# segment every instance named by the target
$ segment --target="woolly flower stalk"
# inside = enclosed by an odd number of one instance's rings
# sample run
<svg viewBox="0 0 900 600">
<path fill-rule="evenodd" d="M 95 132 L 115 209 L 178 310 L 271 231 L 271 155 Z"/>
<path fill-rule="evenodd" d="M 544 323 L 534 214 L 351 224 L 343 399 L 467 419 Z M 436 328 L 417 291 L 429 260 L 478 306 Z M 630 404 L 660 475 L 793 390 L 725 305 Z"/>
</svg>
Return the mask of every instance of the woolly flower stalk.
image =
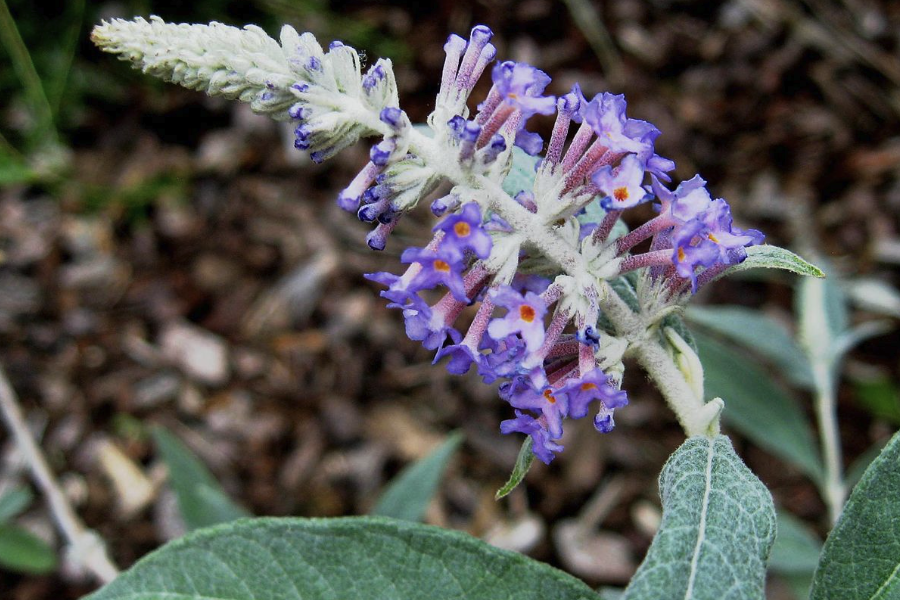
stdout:
<svg viewBox="0 0 900 600">
<path fill-rule="evenodd" d="M 255 26 L 238 29 L 222 25 L 170 25 L 155 17 L 113 21 L 98 26 L 91 37 L 100 47 L 152 75 L 195 89 L 249 103 L 253 110 L 294 124 L 295 146 L 320 162 L 364 137 L 373 138 L 368 161 L 336 199 L 340 207 L 374 226 L 365 241 L 373 250 L 383 250 L 399 220 L 446 181 L 451 186 L 448 194 L 431 201 L 430 208 L 438 219 L 430 244 L 402 251 L 403 272 L 376 272 L 366 277 L 386 287 L 380 294 L 403 315 L 407 336 L 424 344 L 455 375 L 473 370 L 488 383 L 499 382 L 499 393 L 512 415 L 500 424 L 500 432 L 530 435 L 535 455 L 548 464 L 561 449 L 565 421 L 591 415 L 598 432 L 612 431 L 615 411 L 629 402 L 621 386 L 624 358 L 634 357 L 654 379 L 688 435 L 717 433 L 721 400 L 704 402 L 699 362 L 690 347 L 670 325 L 691 295 L 747 256 L 746 248 L 762 242 L 761 232 L 735 228 L 727 202 L 713 198 L 700 176 L 667 188 L 675 163 L 655 153 L 654 142 L 661 133 L 653 124 L 627 116 L 625 96 L 601 93 L 588 100 L 578 85 L 561 96 L 548 95 L 550 76 L 531 65 L 506 61 L 490 67 L 496 55 L 490 28 L 476 25 L 467 39 L 451 34 L 444 46 L 446 57 L 435 108 L 425 125 L 414 127 L 400 107 L 391 62 L 382 58 L 363 72 L 357 51 L 337 41 L 324 50 L 312 35 L 283 27 L 279 44 Z M 652 201 L 659 214 L 629 233 L 620 219 L 623 210 Z M 552 115 L 556 118 L 543 157 L 544 139 L 525 128 L 531 120 Z M 493 85 L 484 99 L 470 98 L 474 85 L 486 75 Z"/>
</svg>

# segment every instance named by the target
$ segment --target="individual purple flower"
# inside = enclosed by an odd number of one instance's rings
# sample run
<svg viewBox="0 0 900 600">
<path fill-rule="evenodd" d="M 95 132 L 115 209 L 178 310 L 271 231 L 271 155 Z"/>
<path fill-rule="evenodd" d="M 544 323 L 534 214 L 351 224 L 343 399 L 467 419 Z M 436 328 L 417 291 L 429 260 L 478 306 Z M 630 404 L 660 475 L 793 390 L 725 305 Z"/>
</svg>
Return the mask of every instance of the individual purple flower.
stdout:
<svg viewBox="0 0 900 600">
<path fill-rule="evenodd" d="M 644 168 L 637 156 L 630 154 L 622 159 L 619 165 L 615 167 L 607 166 L 600 168 L 592 177 L 593 183 L 606 195 L 601 201 L 601 206 L 607 210 L 620 210 L 636 206 L 651 196 L 642 186 L 644 175 Z"/>
<path fill-rule="evenodd" d="M 424 311 L 429 308 L 427 304 L 415 291 L 411 291 L 402 277 L 386 272 L 377 272 L 363 275 L 366 279 L 379 283 L 388 287 L 388 289 L 381 292 L 380 295 L 390 301 L 387 308 L 398 308 L 402 309 L 413 308 Z"/>
<path fill-rule="evenodd" d="M 501 433 L 506 434 L 516 432 L 525 434 L 531 437 L 533 441 L 532 451 L 536 457 L 546 464 L 550 464 L 554 457 L 556 452 L 563 450 L 563 446 L 553 441 L 548 431 L 542 423 L 530 415 L 517 410 L 515 410 L 516 418 L 502 421 L 500 425 Z"/>
<path fill-rule="evenodd" d="M 462 266 L 455 254 L 447 252 L 440 248 L 436 251 L 416 248 L 408 248 L 401 256 L 401 263 L 417 263 L 421 265 L 421 269 L 413 277 L 406 288 L 414 292 L 426 289 L 431 289 L 439 285 L 445 285 L 454 297 L 461 302 L 468 302 L 461 273 Z"/>
<path fill-rule="evenodd" d="M 543 140 L 539 134 L 522 129 L 519 129 L 516 134 L 514 145 L 520 148 L 530 155 L 535 156 L 539 154 L 543 148 Z"/>
<path fill-rule="evenodd" d="M 495 66 L 492 72 L 494 86 L 505 108 L 499 108 L 495 114 L 507 114 L 512 109 L 520 112 L 516 134 L 515 144 L 531 155 L 539 153 L 543 146 L 543 141 L 539 135 L 524 130 L 525 122 L 535 114 L 551 115 L 556 112 L 556 98 L 552 96 L 541 96 L 550 79 L 545 73 L 528 64 L 506 61 Z M 488 130 L 492 135 L 497 131 L 488 122 Z"/>
<path fill-rule="evenodd" d="M 490 353 L 484 355 L 478 365 L 478 373 L 486 384 L 490 384 L 499 379 L 512 377 L 518 374 L 522 360 L 526 355 L 526 347 L 524 342 L 513 334 L 502 340 L 495 340 L 488 335 L 483 338 L 482 343 L 485 349 L 489 349 Z"/>
<path fill-rule="evenodd" d="M 764 237 L 762 233 L 756 230 L 744 231 L 734 227 L 729 206 L 724 199 L 718 199 L 711 201 L 707 210 L 680 227 L 676 227 L 672 235 L 673 247 L 672 259 L 680 276 L 691 279 L 693 291 L 696 291 L 696 278 L 695 269 L 700 266 L 708 268 L 717 264 L 730 265 L 741 262 L 746 256 L 745 247 L 761 243 Z"/>
<path fill-rule="evenodd" d="M 651 177 L 651 184 L 653 192 L 660 203 L 660 216 L 670 218 L 676 222 L 685 223 L 696 217 L 707 210 L 712 202 L 712 198 L 706 188 L 706 181 L 696 174 L 694 177 L 679 184 L 675 190 L 671 191 L 660 183 L 656 177 Z"/>
<path fill-rule="evenodd" d="M 643 166 L 645 171 L 666 182 L 672 181 L 668 173 L 675 169 L 675 162 L 655 153 L 654 148 L 655 139 L 662 133 L 657 127 L 648 122 L 636 119 L 627 119 L 624 130 L 625 135 L 630 138 L 640 140 L 644 144 L 642 149 L 636 154 Z"/>
<path fill-rule="evenodd" d="M 610 151 L 616 153 L 640 153 L 649 144 L 641 139 L 646 132 L 640 127 L 627 127 L 628 121 L 625 115 L 626 103 L 624 95 L 615 95 L 604 92 L 582 107 L 581 116 L 591 127 L 605 147 Z"/>
<path fill-rule="evenodd" d="M 486 259 L 490 255 L 492 240 L 482 226 L 481 210 L 476 202 L 470 202 L 465 204 L 460 212 L 444 218 L 438 225 L 434 227 L 434 231 L 442 230 L 445 234 L 440 245 L 441 250 L 446 252 L 457 261 L 462 261 L 465 257 L 466 251 L 470 249 L 479 259 Z"/>
<path fill-rule="evenodd" d="M 606 407 L 611 409 L 623 406 L 628 402 L 626 393 L 617 389 L 611 385 L 607 377 L 600 368 L 595 368 L 582 377 L 570 380 L 555 392 L 556 398 L 565 398 L 568 404 L 568 416 L 578 419 L 587 415 L 591 402 L 598 400 Z"/>
<path fill-rule="evenodd" d="M 508 394 L 507 401 L 515 408 L 540 414 L 542 422 L 546 424 L 547 431 L 553 439 L 561 438 L 563 431 L 562 423 L 569 411 L 567 396 L 558 396 L 549 386 L 538 390 L 528 384 L 528 379 L 519 378 L 520 385 Z"/>
<path fill-rule="evenodd" d="M 436 363 L 445 356 L 449 356 L 450 359 L 447 365 L 447 371 L 452 374 L 461 375 L 467 372 L 473 363 L 479 366 L 481 362 L 482 355 L 465 343 L 456 343 L 441 348 L 436 355 L 433 362 Z"/>
<path fill-rule="evenodd" d="M 458 344 L 462 338 L 461 333 L 447 323 L 442 314 L 427 307 L 417 306 L 413 308 L 407 308 L 403 310 L 406 333 L 409 338 L 416 341 L 422 341 L 424 348 L 431 350 L 440 349 L 446 341 L 448 335 L 454 344 Z"/>
<path fill-rule="evenodd" d="M 508 310 L 507 314 L 502 318 L 492 320 L 488 327 L 488 335 L 495 340 L 500 340 L 514 334 L 519 334 L 524 341 L 528 352 L 536 352 L 544 342 L 545 332 L 543 319 L 546 313 L 547 307 L 539 295 L 527 291 L 524 296 L 506 285 L 492 292 L 491 297 L 494 305 Z"/>
<path fill-rule="evenodd" d="M 552 96 L 541 96 L 551 79 L 546 73 L 528 64 L 506 61 L 496 65 L 492 71 L 492 79 L 504 102 L 512 107 L 521 111 L 523 122 L 535 114 L 551 115 L 556 112 L 556 98 Z"/>
</svg>

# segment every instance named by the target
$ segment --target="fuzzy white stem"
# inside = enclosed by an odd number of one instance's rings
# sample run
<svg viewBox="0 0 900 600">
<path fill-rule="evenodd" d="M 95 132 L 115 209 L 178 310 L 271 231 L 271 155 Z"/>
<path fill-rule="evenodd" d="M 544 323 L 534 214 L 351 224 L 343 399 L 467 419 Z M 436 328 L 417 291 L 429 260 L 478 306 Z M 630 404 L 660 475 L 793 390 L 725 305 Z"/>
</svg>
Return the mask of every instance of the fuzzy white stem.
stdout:
<svg viewBox="0 0 900 600">
<path fill-rule="evenodd" d="M 111 582 L 118 574 L 118 569 L 108 556 L 105 543 L 95 532 L 86 528 L 74 511 L 49 468 L 43 454 L 33 438 L 26 424 L 15 394 L 1 366 L 0 368 L 0 408 L 17 446 L 32 473 L 34 481 L 47 499 L 51 513 L 69 545 L 69 554 L 103 583 Z"/>
<path fill-rule="evenodd" d="M 846 494 L 846 488 L 843 480 L 840 438 L 836 414 L 836 402 L 834 382 L 827 364 L 818 363 L 813 365 L 813 375 L 816 382 L 817 393 L 814 405 L 818 424 L 820 441 L 825 462 L 825 479 L 823 483 L 822 495 L 828 509 L 830 519 L 832 524 L 836 523 L 841 513 Z"/>
</svg>

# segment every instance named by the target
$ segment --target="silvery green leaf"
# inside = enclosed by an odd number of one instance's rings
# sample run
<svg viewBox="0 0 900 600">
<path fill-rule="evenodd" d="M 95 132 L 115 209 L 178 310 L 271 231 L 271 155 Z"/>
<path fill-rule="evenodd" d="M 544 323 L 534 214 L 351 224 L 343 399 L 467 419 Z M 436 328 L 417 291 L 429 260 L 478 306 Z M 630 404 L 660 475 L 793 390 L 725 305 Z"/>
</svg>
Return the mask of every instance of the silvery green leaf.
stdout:
<svg viewBox="0 0 900 600">
<path fill-rule="evenodd" d="M 798 467 L 816 482 L 822 481 L 824 469 L 808 421 L 795 399 L 774 383 L 762 368 L 749 357 L 738 353 L 727 346 L 697 332 L 695 336 L 705 374 L 705 389 L 708 396 L 724 398 L 725 406 L 722 416 L 727 425 L 738 431 L 762 448 Z"/>
<path fill-rule="evenodd" d="M 0 498 L 0 524 L 7 521 L 18 515 L 26 509 L 33 499 L 33 495 L 29 489 L 25 487 L 15 487 L 6 491 Z"/>
<path fill-rule="evenodd" d="M 698 350 L 693 334 L 687 326 L 682 316 L 675 313 L 671 313 L 662 320 L 661 329 L 670 328 L 674 330 L 690 347 L 696 354 Z"/>
<path fill-rule="evenodd" d="M 535 167 L 540 157 L 529 155 L 515 145 L 512 150 L 512 160 L 510 169 L 502 184 L 502 189 L 513 198 L 521 191 L 532 191 L 536 174 Z"/>
<path fill-rule="evenodd" d="M 826 277 L 822 270 L 790 251 L 774 245 L 766 244 L 747 248 L 747 257 L 742 263 L 732 266 L 716 279 L 729 275 L 751 269 L 762 268 L 785 270 L 799 275 L 818 278 Z"/>
<path fill-rule="evenodd" d="M 498 500 L 506 496 L 514 490 L 521 482 L 527 474 L 534 460 L 533 445 L 533 439 L 529 435 L 523 443 L 518 454 L 514 467 L 507 482 L 496 492 L 495 499 Z"/>
<path fill-rule="evenodd" d="M 660 492 L 663 508 L 662 522 L 644 561 L 626 589 L 625 600 L 657 600 L 663 597 L 690 600 L 758 600 L 764 597 L 766 561 L 775 537 L 775 510 L 770 493 L 735 453 L 728 437 L 719 435 L 714 438 L 699 436 L 690 438 L 669 458 L 660 475 Z"/>
<path fill-rule="evenodd" d="M 519 600 L 586 600 L 598 597 L 588 586 L 567 574 L 515 552 L 498 549 L 466 534 L 411 522 L 377 517 L 330 519 L 268 518 L 239 521 L 196 532 L 166 545 L 146 557 L 86 600 L 236 600 L 240 599 L 271 600 L 327 599 L 340 600 L 495 600 L 502 597 Z"/>
<path fill-rule="evenodd" d="M 874 278 L 855 278 L 845 282 L 845 292 L 853 303 L 861 309 L 881 314 L 890 317 L 900 318 L 900 291 L 886 283 Z"/>
<path fill-rule="evenodd" d="M 54 550 L 45 542 L 28 531 L 15 525 L 7 523 L 0 523 L 0 567 L 15 571 L 33 574 L 41 574 L 51 572 L 56 568 L 57 560 Z"/>
<path fill-rule="evenodd" d="M 776 572 L 790 574 L 812 574 L 817 566 L 822 547 L 822 542 L 810 528 L 799 519 L 787 512 L 780 510 L 777 516 L 777 535 L 769 559 L 769 568 Z"/>
<path fill-rule="evenodd" d="M 896 433 L 879 456 L 869 467 L 851 494 L 837 523 L 826 541 L 820 562 L 814 577 L 811 600 L 888 600 L 900 597 L 900 467 L 900 433 Z"/>
<path fill-rule="evenodd" d="M 388 517 L 413 521 L 420 521 L 436 491 L 448 464 L 463 439 L 462 433 L 454 433 L 439 447 L 427 456 L 404 469 L 387 487 L 383 492 L 372 511 L 371 515 Z"/>
<path fill-rule="evenodd" d="M 755 351 L 775 365 L 792 382 L 810 390 L 814 385 L 813 378 L 808 359 L 801 349 L 781 324 L 756 310 L 735 306 L 719 307 L 691 306 L 686 309 L 686 316 L 691 322 Z"/>
<path fill-rule="evenodd" d="M 160 427 L 154 427 L 151 432 L 156 446 L 168 469 L 169 482 L 176 496 L 181 515 L 188 529 L 192 530 L 249 516 L 248 512 L 233 502 L 222 489 L 208 469 L 171 433 Z"/>
</svg>

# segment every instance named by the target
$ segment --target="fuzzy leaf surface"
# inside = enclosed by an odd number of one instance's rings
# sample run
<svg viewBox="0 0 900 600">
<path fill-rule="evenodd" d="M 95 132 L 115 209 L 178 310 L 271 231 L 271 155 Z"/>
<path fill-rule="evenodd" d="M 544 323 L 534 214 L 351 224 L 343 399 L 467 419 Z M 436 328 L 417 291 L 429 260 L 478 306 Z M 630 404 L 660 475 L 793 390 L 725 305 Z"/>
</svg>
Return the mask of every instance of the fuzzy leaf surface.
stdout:
<svg viewBox="0 0 900 600">
<path fill-rule="evenodd" d="M 597 599 L 597 594 L 580 581 L 549 566 L 514 552 L 498 549 L 464 533 L 376 516 L 332 519 L 264 518 L 225 524 L 185 536 L 148 555 L 122 575 L 86 600 L 244 600 L 357 599 L 376 600 L 463 599 L 472 600 L 578 600 Z"/>
<path fill-rule="evenodd" d="M 789 250 L 773 245 L 766 244 L 747 248 L 747 257 L 742 263 L 732 266 L 724 274 L 729 275 L 750 269 L 764 268 L 785 270 L 803 276 L 821 278 L 825 277 L 825 273 L 820 269 Z"/>
<path fill-rule="evenodd" d="M 821 560 L 814 577 L 811 600 L 888 600 L 900 597 L 900 433 L 897 433 L 869 467 L 853 491 L 838 522 L 826 541 Z"/>
<path fill-rule="evenodd" d="M 771 494 L 735 453 L 728 437 L 719 435 L 714 438 L 699 436 L 690 438 L 669 458 L 660 475 L 660 492 L 663 508 L 662 522 L 645 559 L 626 590 L 624 600 L 761 600 L 764 596 L 766 562 L 776 533 L 775 512 Z"/>
</svg>

